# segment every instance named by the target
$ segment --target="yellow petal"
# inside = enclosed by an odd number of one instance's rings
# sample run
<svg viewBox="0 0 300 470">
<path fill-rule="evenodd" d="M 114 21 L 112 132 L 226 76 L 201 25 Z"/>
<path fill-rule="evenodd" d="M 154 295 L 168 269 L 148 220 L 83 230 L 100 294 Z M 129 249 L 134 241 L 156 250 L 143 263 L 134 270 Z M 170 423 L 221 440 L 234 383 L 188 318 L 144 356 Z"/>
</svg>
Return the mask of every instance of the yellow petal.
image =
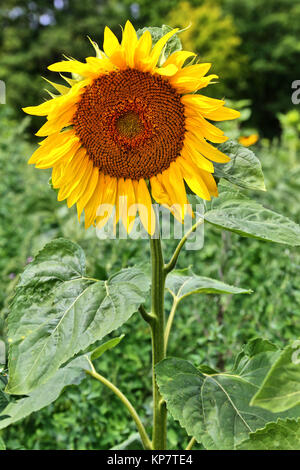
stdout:
<svg viewBox="0 0 300 470">
<path fill-rule="evenodd" d="M 150 52 L 151 52 L 152 42 L 152 38 L 150 33 L 147 29 L 142 35 L 139 40 L 135 51 L 135 66 L 142 69 L 142 66 L 145 60 L 145 59 L 149 58 Z"/>
<path fill-rule="evenodd" d="M 201 175 L 207 187 L 209 192 L 212 196 L 217 197 L 218 195 L 218 191 L 216 183 L 214 178 L 211 174 L 207 172 L 202 170 L 201 173 Z"/>
<path fill-rule="evenodd" d="M 166 66 L 170 64 L 174 64 L 179 69 L 181 69 L 186 60 L 191 57 L 197 55 L 193 52 L 185 51 L 176 51 L 168 57 L 166 61 L 164 62 L 164 66 Z"/>
<path fill-rule="evenodd" d="M 211 67 L 211 63 L 201 63 L 203 64 L 198 64 L 192 65 L 185 67 L 178 71 L 178 72 L 174 78 L 174 82 L 179 79 L 186 78 L 184 79 L 189 79 L 194 78 L 199 80 L 201 78 L 206 74 Z"/>
<path fill-rule="evenodd" d="M 138 42 L 137 35 L 135 30 L 130 21 L 127 21 L 123 32 L 122 43 L 122 47 L 124 50 L 127 64 L 130 68 L 134 67 L 135 50 Z"/>
<path fill-rule="evenodd" d="M 111 30 L 106 26 L 104 32 L 104 40 L 103 47 L 105 54 L 109 57 L 115 52 L 120 49 L 120 45 L 119 42 L 117 38 Z"/>
<path fill-rule="evenodd" d="M 51 178 L 52 184 L 54 188 L 58 188 L 57 183 L 61 177 L 63 173 L 63 168 L 64 166 L 63 161 L 60 161 L 60 162 L 54 165 L 53 168 Z"/>
<path fill-rule="evenodd" d="M 186 132 L 184 143 L 184 145 L 182 149 L 181 154 L 186 160 L 192 160 L 199 168 L 212 173 L 214 172 L 214 168 L 212 162 L 208 160 L 199 152 L 198 140 L 196 145 L 190 133 Z"/>
<path fill-rule="evenodd" d="M 75 137 L 75 132 L 71 129 L 72 130 L 65 131 L 60 133 L 54 134 L 48 137 L 41 142 L 40 143 L 38 148 L 33 154 L 29 160 L 27 164 L 35 164 L 40 158 L 48 156 L 66 143 L 71 139 Z"/>
<path fill-rule="evenodd" d="M 61 201 L 69 197 L 78 187 L 80 183 L 80 178 L 77 178 L 73 177 L 71 181 L 67 184 L 62 185 L 59 190 L 57 199 L 59 200 L 57 201 Z M 85 171 L 86 167 L 82 170 Z"/>
<path fill-rule="evenodd" d="M 116 51 L 111 55 L 110 60 L 114 65 L 116 67 L 122 70 L 122 69 L 126 69 L 127 65 L 125 51 L 121 49 Z"/>
<path fill-rule="evenodd" d="M 152 202 L 151 197 L 149 193 L 147 185 L 144 179 L 140 179 L 139 181 L 133 181 L 133 184 L 135 192 L 135 197 L 137 202 L 140 219 L 146 231 L 152 236 L 155 231 L 155 214 L 152 206 Z"/>
<path fill-rule="evenodd" d="M 78 198 L 76 206 L 77 206 L 78 219 L 80 222 L 80 217 L 82 213 L 83 210 L 90 200 L 94 193 L 90 193 L 92 192 L 91 191 L 87 194 L 86 195 L 84 191 L 79 198 Z M 98 172 L 98 178 L 96 186 L 97 190 L 100 195 L 99 204 L 101 203 L 101 193 L 102 195 L 104 185 L 103 184 L 104 176 L 102 173 Z M 94 169 L 93 172 L 95 171 Z"/>
<path fill-rule="evenodd" d="M 151 192 L 153 197 L 157 203 L 168 206 L 172 205 L 170 197 L 165 188 L 163 184 L 160 180 L 161 175 L 157 175 L 150 178 L 151 188 Z"/>
<path fill-rule="evenodd" d="M 118 208 L 117 215 L 116 219 L 120 218 L 127 232 L 130 233 L 133 227 L 136 213 L 136 206 L 135 195 L 132 180 L 129 179 L 125 180 L 122 178 L 120 178 L 118 184 Z"/>
<path fill-rule="evenodd" d="M 75 60 L 66 60 L 68 61 L 63 61 L 57 62 L 48 66 L 49 71 L 60 72 L 66 72 L 78 74 L 84 76 L 90 68 L 90 67 L 83 63 L 79 61 Z"/>
<path fill-rule="evenodd" d="M 215 162 L 222 163 L 226 163 L 230 161 L 230 158 L 215 147 L 207 142 L 203 139 L 199 140 L 197 144 L 197 147 L 201 153 L 207 157 L 209 159 Z"/>
<path fill-rule="evenodd" d="M 112 65 L 109 59 L 99 59 L 95 57 L 88 57 L 86 60 L 87 63 L 82 63 L 78 61 L 74 60 L 70 60 L 58 62 L 48 66 L 49 70 L 57 72 L 65 72 L 74 73 L 84 77 L 95 78 L 103 73 L 112 69 Z"/>
<path fill-rule="evenodd" d="M 64 162 L 65 162 L 64 166 L 61 171 L 60 177 L 55 179 L 55 181 L 52 181 L 54 187 L 57 188 L 68 184 L 80 175 L 83 171 L 83 169 L 87 168 L 88 164 L 90 160 L 86 154 L 86 151 L 82 146 L 77 152 L 73 154 L 71 158 L 69 159 L 64 158 Z"/>
<path fill-rule="evenodd" d="M 77 82 L 78 84 L 78 80 L 67 77 L 66 77 L 60 73 L 59 75 L 71 86 L 75 85 Z"/>
<path fill-rule="evenodd" d="M 172 187 L 163 172 L 163 173 L 151 178 L 151 183 L 152 195 L 155 200 L 160 204 L 167 208 L 174 216 L 178 220 L 182 223 L 182 213 L 181 211 L 174 202 L 178 198 L 174 194 Z"/>
<path fill-rule="evenodd" d="M 116 207 L 116 211 L 114 223 L 115 226 L 118 222 L 121 216 L 124 216 L 123 211 L 125 211 L 125 205 L 127 204 L 124 187 L 124 178 L 118 178 L 117 183 Z"/>
<path fill-rule="evenodd" d="M 207 121 L 200 115 L 198 115 L 197 118 L 193 118 L 191 119 L 187 118 L 185 124 L 187 130 L 193 133 L 197 132 L 201 135 L 206 139 L 212 142 L 216 143 L 220 143 L 225 142 L 229 138 L 224 135 L 224 132 Z"/>
<path fill-rule="evenodd" d="M 211 98 L 198 94 L 188 94 L 190 95 L 185 95 L 180 99 L 185 106 L 185 114 L 188 116 L 201 114 L 214 111 L 220 108 L 224 105 L 224 101 Z"/>
<path fill-rule="evenodd" d="M 179 215 L 179 220 L 183 219 L 185 214 L 186 206 L 188 203 L 186 192 L 180 167 L 176 162 L 172 162 L 169 168 L 162 173 L 162 179 L 166 188 L 171 196 L 172 204 L 174 212 Z"/>
<path fill-rule="evenodd" d="M 181 78 L 177 79 L 172 82 L 172 86 L 176 88 L 177 92 L 183 94 L 189 93 L 193 93 L 205 87 L 209 84 L 211 80 L 219 77 L 216 75 L 210 75 L 208 76 L 200 79 L 194 78 Z"/>
<path fill-rule="evenodd" d="M 81 171 L 78 173 L 76 178 L 74 177 L 77 181 L 76 187 L 73 186 L 72 191 L 69 191 L 67 197 L 67 204 L 69 208 L 78 201 L 80 197 L 88 192 L 89 185 L 91 177 L 93 174 L 93 168 L 94 170 L 93 163 L 87 159 L 81 167 Z M 95 180 L 95 175 L 94 178 Z"/>
<path fill-rule="evenodd" d="M 101 51 L 97 43 L 94 41 L 88 36 L 88 38 L 93 47 L 95 51 L 97 59 L 98 58 L 103 59 L 105 58 L 105 54 Z"/>
<path fill-rule="evenodd" d="M 178 28 L 172 30 L 166 34 L 161 38 L 160 38 L 154 46 L 151 53 L 150 57 L 151 61 L 151 69 L 153 69 L 156 65 L 163 49 L 168 40 L 180 29 Z"/>
<path fill-rule="evenodd" d="M 72 106 L 71 108 L 66 111 L 57 118 L 57 117 L 47 120 L 47 121 L 39 130 L 36 134 L 36 136 L 45 136 L 53 134 L 61 131 L 62 129 L 63 128 L 68 126 L 72 124 L 74 114 L 75 114 L 76 110 L 76 106 Z"/>
<path fill-rule="evenodd" d="M 253 134 L 249 136 L 243 136 L 239 137 L 238 141 L 244 146 L 248 147 L 255 144 L 259 139 L 259 135 L 257 134 Z"/>
<path fill-rule="evenodd" d="M 169 65 L 161 67 L 159 67 L 155 69 L 155 73 L 165 76 L 171 76 L 175 74 L 176 74 L 177 70 L 178 70 L 176 66 L 173 64 L 169 64 Z"/>
<path fill-rule="evenodd" d="M 62 95 L 63 95 L 69 92 L 70 90 L 70 88 L 64 85 L 58 84 L 51 81 L 44 77 L 42 77 L 43 79 L 49 83 Z"/>
<path fill-rule="evenodd" d="M 89 162 L 87 169 L 82 175 L 82 177 L 75 191 L 69 196 L 67 202 L 69 208 L 81 198 L 85 205 L 89 200 L 92 196 L 96 188 L 98 182 L 99 176 L 99 170 L 97 167 L 93 167 L 92 162 Z"/>
<path fill-rule="evenodd" d="M 76 83 L 72 88 L 70 88 L 68 93 L 45 102 L 37 106 L 34 106 L 23 108 L 23 111 L 29 114 L 41 116 L 46 115 L 51 115 L 51 117 L 56 117 L 69 109 L 78 101 L 81 94 L 86 86 L 90 83 L 90 79 L 86 79 Z"/>
<path fill-rule="evenodd" d="M 240 117 L 240 112 L 230 108 L 225 107 L 221 107 L 220 109 L 205 114 L 205 118 L 215 121 L 219 121 L 230 120 L 235 119 Z"/>
<path fill-rule="evenodd" d="M 42 116 L 49 114 L 55 107 L 58 102 L 61 98 L 62 97 L 58 97 L 53 99 L 36 106 L 31 106 L 23 108 L 22 109 L 25 113 L 33 115 Z"/>
<path fill-rule="evenodd" d="M 101 201 L 101 189 L 99 181 L 99 179 L 96 187 L 93 193 L 85 207 L 85 229 L 89 228 L 91 224 L 93 224 L 96 218 L 96 214 L 100 203 Z"/>
<path fill-rule="evenodd" d="M 192 191 L 200 197 L 206 200 L 211 200 L 210 194 L 206 185 L 201 175 L 201 171 L 191 162 L 189 162 L 180 157 L 176 160 L 182 169 L 182 173 L 185 180 Z"/>
<path fill-rule="evenodd" d="M 96 223 L 98 229 L 100 229 L 106 224 L 110 217 L 113 211 L 116 204 L 117 190 L 117 178 L 105 175 L 104 179 L 102 195 L 101 199 L 101 203 L 97 212 Z"/>
<path fill-rule="evenodd" d="M 81 145 L 78 138 L 72 138 L 68 142 L 49 154 L 50 155 L 44 155 L 36 161 L 36 167 L 40 169 L 45 169 L 50 168 L 61 159 L 74 154 L 78 149 Z"/>
</svg>

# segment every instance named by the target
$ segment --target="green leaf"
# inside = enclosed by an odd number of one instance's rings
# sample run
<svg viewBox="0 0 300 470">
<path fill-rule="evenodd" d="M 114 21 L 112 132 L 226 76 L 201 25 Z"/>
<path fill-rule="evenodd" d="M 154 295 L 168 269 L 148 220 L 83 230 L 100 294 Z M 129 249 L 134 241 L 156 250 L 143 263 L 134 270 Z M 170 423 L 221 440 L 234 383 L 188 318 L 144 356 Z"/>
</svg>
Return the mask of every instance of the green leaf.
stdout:
<svg viewBox="0 0 300 470">
<path fill-rule="evenodd" d="M 300 420 L 294 420 L 290 419 L 284 420 L 280 419 L 275 423 L 269 423 L 263 428 L 249 435 L 249 439 L 242 442 L 237 448 L 239 450 L 300 450 Z"/>
<path fill-rule="evenodd" d="M 300 340 L 294 342 L 283 350 L 278 358 L 272 366 L 261 386 L 253 398 L 251 404 L 270 410 L 277 412 L 284 411 L 297 405 L 300 403 Z"/>
<path fill-rule="evenodd" d="M 10 343 L 9 360 L 9 381 L 6 391 L 12 394 L 27 394 L 50 379 L 60 366 L 78 353 L 125 323 L 144 301 L 149 285 L 148 279 L 142 271 L 135 268 L 125 269 L 114 275 L 106 281 L 100 281 L 86 277 L 84 253 L 79 246 L 64 239 L 58 239 L 46 245 L 24 272 L 19 283 L 8 320 L 8 335 Z"/>
<path fill-rule="evenodd" d="M 239 195 L 239 193 L 231 193 L 226 191 L 221 197 L 216 199 L 213 204 L 213 208 L 205 213 L 204 220 L 219 228 L 233 232 L 243 236 L 294 246 L 300 246 L 300 226 L 289 219 L 266 208 L 256 202 Z"/>
<path fill-rule="evenodd" d="M 255 155 L 252 150 L 241 145 L 234 141 L 228 141 L 218 146 L 219 150 L 229 156 L 232 159 L 226 164 L 214 164 L 215 168 L 215 176 L 219 178 L 223 178 L 233 184 L 246 189 L 266 191 L 261 164 L 259 160 Z"/>
<path fill-rule="evenodd" d="M 198 293 L 207 294 L 248 294 L 253 291 L 232 286 L 224 283 L 220 281 L 205 277 L 196 275 L 195 274 L 189 275 L 183 275 L 175 271 L 168 275 L 166 282 L 166 288 L 171 292 L 173 296 L 180 300 L 192 294 Z"/>
<path fill-rule="evenodd" d="M 143 450 L 143 446 L 139 433 L 134 433 L 130 436 L 124 441 L 116 446 L 115 446 L 110 450 Z"/>
<path fill-rule="evenodd" d="M 277 346 L 272 343 L 268 340 L 267 340 L 260 338 L 255 338 L 250 341 L 250 342 L 243 346 L 242 350 L 236 357 L 234 365 L 233 370 L 237 370 L 239 365 L 241 361 L 247 360 L 247 357 L 252 357 L 260 353 L 270 351 L 277 352 L 278 350 Z"/>
<path fill-rule="evenodd" d="M 151 33 L 152 41 L 153 47 L 156 43 L 156 42 L 173 29 L 166 25 L 162 25 L 162 27 L 145 27 L 137 31 L 137 35 L 139 39 L 143 33 L 147 30 Z M 173 53 L 182 49 L 182 45 L 180 40 L 178 34 L 174 34 L 168 41 L 164 48 L 162 52 L 161 63 L 162 63 Z"/>
<path fill-rule="evenodd" d="M 2 413 L 2 412 L 6 407 L 8 403 L 8 400 L 5 393 L 1 390 L 0 391 L 0 413 Z"/>
<path fill-rule="evenodd" d="M 113 338 L 110 340 L 102 344 L 91 352 L 91 359 L 92 361 L 95 360 L 101 356 L 106 351 L 110 349 L 112 349 L 119 344 L 122 339 L 123 339 L 125 335 L 124 334 L 119 337 Z"/>
<path fill-rule="evenodd" d="M 2 364 L 3 366 L 6 362 L 6 348 L 5 343 L 4 341 L 0 339 L 0 369 Z"/>
<path fill-rule="evenodd" d="M 66 386 L 80 384 L 86 376 L 85 370 L 89 370 L 90 366 L 86 356 L 82 355 L 73 360 L 57 371 L 47 383 L 39 386 L 26 397 L 10 402 L 2 411 L 0 415 L 0 429 L 5 428 L 13 423 L 20 420 L 34 412 L 39 410 L 47 406 L 56 400 Z"/>
<path fill-rule="evenodd" d="M 186 360 L 174 358 L 168 358 L 160 362 L 156 368 L 156 375 L 160 391 L 166 402 L 168 408 L 174 419 L 178 420 L 190 436 L 193 436 L 208 449 L 224 450 L 229 449 L 237 449 L 240 444 L 248 438 L 249 434 L 265 426 L 266 422 L 276 422 L 277 418 L 296 417 L 300 415 L 300 407 L 296 407 L 292 410 L 284 413 L 273 413 L 258 407 L 253 407 L 249 405 L 251 399 L 257 390 L 278 354 L 278 351 L 268 350 L 269 346 L 268 342 L 264 345 L 260 343 L 261 351 L 251 356 L 246 355 L 244 351 L 240 357 L 236 367 L 230 372 L 215 373 L 211 370 L 205 374 L 203 367 L 199 370 Z"/>
<path fill-rule="evenodd" d="M 4 409 L 5 409 L 9 402 L 8 397 L 8 395 L 4 393 L 4 389 L 7 383 L 7 376 L 2 372 L 0 372 L 0 414 L 1 414 Z M 1 416 L 0 416 L 0 420 L 1 420 Z"/>
</svg>

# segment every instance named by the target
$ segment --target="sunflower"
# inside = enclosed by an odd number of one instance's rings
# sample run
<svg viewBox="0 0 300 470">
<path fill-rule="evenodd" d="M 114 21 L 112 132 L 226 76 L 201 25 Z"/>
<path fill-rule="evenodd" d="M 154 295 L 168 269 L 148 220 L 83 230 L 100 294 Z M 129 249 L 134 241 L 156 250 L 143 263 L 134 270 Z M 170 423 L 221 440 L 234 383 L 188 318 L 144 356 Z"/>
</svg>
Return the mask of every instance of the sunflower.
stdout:
<svg viewBox="0 0 300 470">
<path fill-rule="evenodd" d="M 47 121 L 36 134 L 44 138 L 28 162 L 41 169 L 52 168 L 52 186 L 58 189 L 58 201 L 67 200 L 68 208 L 76 203 L 79 220 L 84 210 L 86 229 L 94 223 L 100 228 L 106 223 L 115 207 L 115 224 L 121 219 L 127 231 L 131 230 L 137 211 L 144 227 L 152 235 L 155 229 L 152 198 L 158 203 L 168 207 L 178 220 L 183 220 L 188 203 L 186 187 L 206 201 L 219 194 L 212 174 L 214 170 L 213 162 L 225 163 L 230 159 L 210 143 L 222 143 L 228 139 L 221 130 L 209 122 L 236 119 L 240 114 L 232 109 L 224 107 L 225 101 L 207 97 L 197 92 L 208 85 L 217 75 L 206 75 L 212 64 L 206 63 L 195 63 L 195 53 L 181 50 L 174 52 L 162 63 L 162 53 L 167 42 L 179 29 L 173 29 L 158 40 L 153 47 L 151 33 L 147 29 L 139 39 L 131 23 L 127 21 L 123 33 L 121 44 L 109 28 L 105 27 L 103 51 L 91 40 L 97 57 L 87 57 L 85 63 L 69 58 L 48 67 L 51 71 L 74 74 L 72 79 L 62 75 L 69 86 L 49 82 L 60 93 L 40 105 L 24 108 L 25 113 L 47 117 Z"/>
<path fill-rule="evenodd" d="M 238 138 L 239 143 L 246 147 L 248 147 L 255 144 L 259 139 L 259 135 L 257 134 L 252 134 L 248 136 L 242 136 Z"/>
</svg>

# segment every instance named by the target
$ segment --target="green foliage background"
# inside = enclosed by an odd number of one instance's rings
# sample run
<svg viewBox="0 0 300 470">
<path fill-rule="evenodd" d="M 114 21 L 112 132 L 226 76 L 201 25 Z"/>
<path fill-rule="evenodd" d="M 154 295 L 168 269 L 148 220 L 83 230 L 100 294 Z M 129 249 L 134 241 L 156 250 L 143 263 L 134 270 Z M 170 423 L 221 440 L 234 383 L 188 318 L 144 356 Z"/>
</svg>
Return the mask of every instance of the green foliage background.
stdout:
<svg viewBox="0 0 300 470">
<path fill-rule="evenodd" d="M 170 344 L 169 355 L 176 355 L 179 346 L 182 357 L 197 363 L 205 362 L 222 369 L 232 365 L 233 357 L 243 344 L 257 335 L 267 338 L 281 346 L 300 335 L 300 254 L 298 249 L 258 241 L 219 231 L 207 226 L 205 230 L 205 247 L 199 251 L 185 251 L 179 262 L 179 269 L 193 264 L 195 273 L 221 279 L 228 283 L 252 289 L 254 293 L 248 296 L 201 296 L 202 303 L 197 296 L 186 298 L 179 308 Z M 1 115 L 0 153 L 1 172 L 5 171 L 6 177 L 1 179 L 0 187 L 1 199 L 1 319 L 8 313 L 9 300 L 18 276 L 35 253 L 48 241 L 56 237 L 63 236 L 79 243 L 86 252 L 89 275 L 105 279 L 108 273 L 136 263 L 144 263 L 150 254 L 147 240 L 97 240 L 92 229 L 86 231 L 77 223 L 75 210 L 67 210 L 65 204 L 56 202 L 56 195 L 48 184 L 49 174 L 27 165 L 26 160 L 32 149 L 24 136 L 25 120 L 21 124 L 13 120 L 8 107 L 2 107 Z M 47 408 L 4 430 L 3 435 L 8 448 L 47 449 L 99 449 L 110 448 L 134 434 L 135 430 L 117 399 L 98 383 L 87 379 L 79 389 L 74 387 L 67 389 L 58 400 Z M 110 378 L 137 404 L 146 423 L 150 425 L 151 376 L 150 361 L 151 348 L 146 324 L 137 313 L 118 333 L 125 333 L 125 337 L 118 347 L 100 358 L 97 364 L 99 371 Z M 261 196 L 266 207 L 284 213 L 300 223 L 300 167 L 289 148 L 296 145 L 289 136 L 296 124 L 288 124 L 284 129 L 282 142 L 262 140 L 255 150 L 261 157 L 269 192 Z M 171 420 L 169 448 L 179 448 L 186 439 L 183 431 Z M 171 240 L 164 243 L 168 256 L 176 242 Z M 287 115 L 284 120 L 293 122 L 292 116 Z M 168 296 L 166 307 L 170 307 L 172 301 Z M 2 326 L 1 335 L 5 338 L 5 330 Z"/>
<path fill-rule="evenodd" d="M 120 37 L 120 25 L 129 17 L 136 27 L 169 23 L 181 19 L 183 10 L 195 9 L 195 29 L 186 35 L 187 48 L 194 47 L 203 59 L 216 57 L 215 73 L 220 74 L 221 82 L 208 92 L 217 96 L 224 94 L 232 99 L 251 98 L 252 116 L 247 103 L 237 103 L 243 110 L 244 127 L 272 137 L 274 140 L 260 139 L 256 149 L 263 165 L 268 193 L 259 196 L 267 207 L 282 213 L 300 223 L 300 173 L 299 150 L 300 114 L 296 107 L 291 112 L 291 81 L 299 78 L 300 46 L 300 6 L 292 0 L 270 0 L 264 3 L 257 0 L 213 0 L 213 7 L 217 14 L 207 15 L 208 1 L 182 2 L 175 0 L 159 2 L 144 0 L 65 2 L 40 0 L 33 2 L 8 0 L 0 8 L 0 78 L 7 83 L 7 105 L 0 108 L 0 338 L 6 339 L 4 319 L 8 312 L 9 302 L 19 274 L 39 249 L 52 239 L 61 236 L 79 243 L 86 252 L 89 275 L 105 280 L 108 273 L 136 263 L 143 263 L 150 256 L 147 240 L 99 241 L 91 228 L 86 232 L 77 222 L 75 211 L 56 201 L 56 196 L 48 184 L 50 173 L 27 166 L 27 160 L 32 151 L 31 134 L 38 126 L 38 120 L 22 119 L 20 107 L 42 102 L 44 82 L 39 75 L 52 76 L 45 68 L 65 53 L 80 59 L 91 53 L 87 34 L 100 43 L 107 23 Z M 179 268 L 191 265 L 197 274 L 218 278 L 225 282 L 254 290 L 251 296 L 212 296 L 187 298 L 179 308 L 170 344 L 170 355 L 176 355 L 179 348 L 182 358 L 223 368 L 232 365 L 233 356 L 245 342 L 258 335 L 282 345 L 300 335 L 300 249 L 245 239 L 207 226 L 205 230 L 205 247 L 199 251 L 185 251 L 179 262 Z M 54 404 L 5 430 L 2 434 L 8 449 L 108 449 L 135 435 L 135 429 L 117 399 L 99 383 L 86 379 L 80 389 L 69 387 Z M 119 386 L 137 406 L 146 424 L 151 425 L 151 380 L 150 359 L 151 347 L 146 323 L 136 314 L 117 334 L 126 333 L 119 347 L 98 359 L 97 368 Z M 169 448 L 182 448 L 187 439 L 184 432 L 170 419 Z M 222 38 L 234 46 L 234 55 L 218 54 L 218 44 L 222 45 Z M 242 129 L 231 123 L 227 130 L 235 138 L 240 135 Z M 176 242 L 171 240 L 163 244 L 168 257 Z M 170 307 L 172 298 L 167 298 L 166 308 Z M 279 139 L 279 125 L 283 131 Z"/>
<path fill-rule="evenodd" d="M 278 113 L 291 109 L 291 83 L 298 78 L 300 70 L 300 3 L 293 0 L 269 0 L 265 2 L 257 0 L 166 0 L 155 2 L 148 0 L 88 0 L 81 2 L 74 0 L 37 0 L 29 2 L 22 0 L 8 0 L 0 5 L 0 77 L 7 84 L 7 100 L 20 116 L 21 107 L 38 103 L 42 100 L 41 90 L 46 85 L 41 76 L 53 77 L 45 68 L 65 54 L 81 60 L 92 53 L 87 35 L 101 45 L 105 25 L 109 25 L 119 38 L 121 33 L 120 26 L 129 18 L 136 28 L 147 26 L 160 26 L 164 23 L 185 28 L 191 26 L 182 36 L 184 47 L 195 49 L 203 62 L 212 60 L 214 73 L 220 76 L 220 83 L 211 88 L 211 93 L 232 99 L 245 98 L 252 100 L 252 123 L 268 136 L 274 136 L 279 130 Z M 37 119 L 34 127 L 38 126 Z"/>
</svg>

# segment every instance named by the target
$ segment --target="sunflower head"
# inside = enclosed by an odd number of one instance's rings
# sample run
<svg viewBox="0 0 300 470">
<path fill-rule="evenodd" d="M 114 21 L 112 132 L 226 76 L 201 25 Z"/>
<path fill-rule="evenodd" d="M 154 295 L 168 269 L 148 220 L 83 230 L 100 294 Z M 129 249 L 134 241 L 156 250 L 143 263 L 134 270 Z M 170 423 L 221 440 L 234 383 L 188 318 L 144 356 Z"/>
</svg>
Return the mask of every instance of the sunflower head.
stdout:
<svg viewBox="0 0 300 470">
<path fill-rule="evenodd" d="M 58 62 L 48 67 L 52 71 L 73 74 L 77 79 L 64 77 L 68 86 L 51 83 L 59 94 L 38 106 L 23 108 L 26 113 L 48 117 L 47 121 L 36 134 L 44 138 L 28 162 L 39 168 L 52 168 L 52 186 L 58 189 L 58 200 L 66 199 L 69 207 L 76 203 L 79 218 L 84 209 L 86 228 L 95 223 L 100 227 L 106 223 L 115 207 L 115 223 L 121 220 L 128 231 L 131 230 L 137 211 L 146 230 L 152 235 L 155 229 L 152 199 L 169 208 L 176 218 L 183 220 L 188 202 L 186 192 L 186 185 L 196 194 L 206 200 L 218 195 L 216 183 L 212 175 L 214 171 L 213 162 L 225 163 L 230 159 L 211 144 L 227 141 L 225 134 L 210 122 L 234 119 L 240 115 L 237 111 L 224 107 L 225 101 L 206 97 L 200 91 L 218 76 L 208 74 L 211 64 L 197 63 L 193 52 L 178 50 L 166 57 L 165 51 L 168 41 L 175 37 L 177 29 L 170 30 L 153 44 L 151 33 L 146 29 L 138 36 L 131 23 L 126 21 L 121 44 L 109 28 L 105 27 L 103 51 L 92 41 L 97 57 L 87 57 L 84 63 L 73 59 Z"/>
</svg>

